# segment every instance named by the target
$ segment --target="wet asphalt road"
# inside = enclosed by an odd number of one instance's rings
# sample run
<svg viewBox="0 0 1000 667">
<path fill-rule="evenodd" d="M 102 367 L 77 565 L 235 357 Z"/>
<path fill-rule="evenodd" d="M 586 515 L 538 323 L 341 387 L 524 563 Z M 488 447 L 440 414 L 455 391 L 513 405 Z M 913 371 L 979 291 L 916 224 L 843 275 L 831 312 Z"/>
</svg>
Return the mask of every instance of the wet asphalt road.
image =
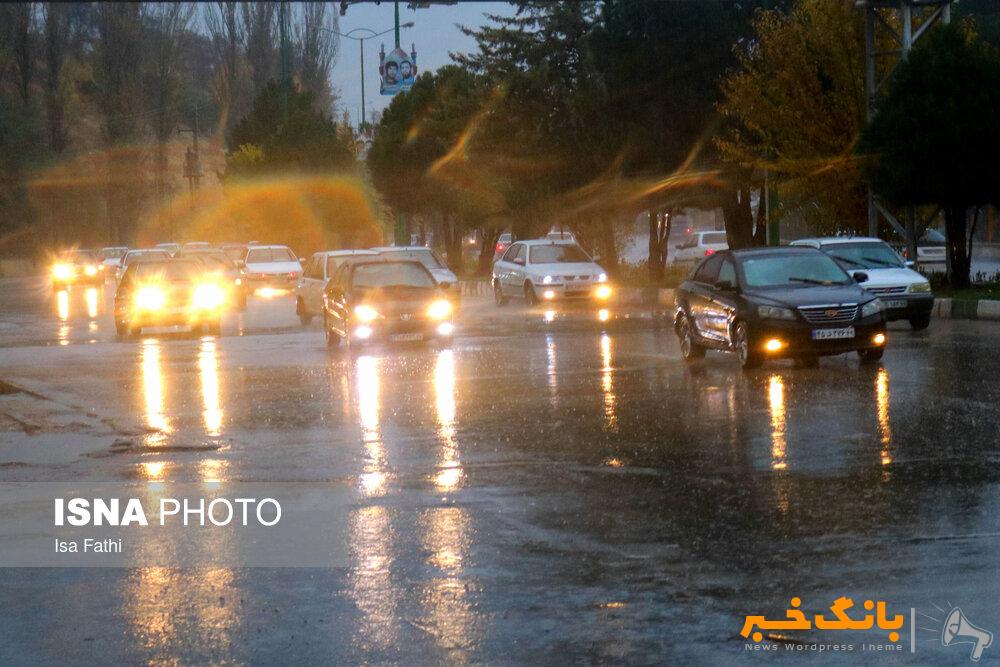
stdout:
<svg viewBox="0 0 1000 667">
<path fill-rule="evenodd" d="M 406 347 L 351 355 L 326 349 L 318 326 L 300 327 L 289 299 L 255 300 L 241 317 L 227 317 L 221 339 L 168 335 L 117 343 L 102 290 L 56 296 L 38 282 L 0 280 L 0 426 L 0 482 L 53 480 L 250 481 L 321 480 L 346 491 L 347 564 L 337 568 L 87 569 L 5 569 L 0 584 L 0 664 L 180 663 L 545 662 L 716 663 L 759 658 L 738 635 L 746 613 L 782 616 L 791 596 L 801 596 L 804 610 L 821 613 L 838 596 L 887 600 L 895 610 L 959 604 L 977 624 L 1000 632 L 1000 488 L 998 324 L 936 320 L 926 333 L 893 324 L 883 364 L 868 368 L 847 356 L 823 359 L 818 368 L 796 368 L 784 361 L 744 375 L 730 355 L 711 354 L 695 367 L 683 364 L 673 334 L 651 313 L 613 309 L 604 322 L 590 311 L 546 315 L 469 299 L 451 348 Z M 930 630 L 917 630 L 918 651 L 878 659 L 963 664 L 969 653 L 941 648 Z M 878 630 L 844 636 L 885 643 Z M 804 633 L 802 640 L 830 640 L 829 634 Z M 111 446 L 123 437 L 135 441 L 125 450 Z"/>
</svg>

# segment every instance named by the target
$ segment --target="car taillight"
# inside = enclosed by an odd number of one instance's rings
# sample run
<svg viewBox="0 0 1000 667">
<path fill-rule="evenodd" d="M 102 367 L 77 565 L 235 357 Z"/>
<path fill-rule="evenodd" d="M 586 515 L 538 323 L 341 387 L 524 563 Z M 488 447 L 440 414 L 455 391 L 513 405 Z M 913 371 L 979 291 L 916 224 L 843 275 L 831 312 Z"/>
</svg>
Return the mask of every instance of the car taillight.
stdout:
<svg viewBox="0 0 1000 667">
<path fill-rule="evenodd" d="M 685 230 L 685 234 L 688 235 L 692 234 L 693 232 L 693 228 L 687 227 Z"/>
<path fill-rule="evenodd" d="M 704 256 L 708 257 L 709 256 L 715 253 L 715 250 L 710 248 L 705 250 Z"/>
<path fill-rule="evenodd" d="M 496 244 L 496 249 L 495 247 L 496 252 L 503 252 L 506 246 L 502 243 L 497 242 L 499 243 Z"/>
</svg>

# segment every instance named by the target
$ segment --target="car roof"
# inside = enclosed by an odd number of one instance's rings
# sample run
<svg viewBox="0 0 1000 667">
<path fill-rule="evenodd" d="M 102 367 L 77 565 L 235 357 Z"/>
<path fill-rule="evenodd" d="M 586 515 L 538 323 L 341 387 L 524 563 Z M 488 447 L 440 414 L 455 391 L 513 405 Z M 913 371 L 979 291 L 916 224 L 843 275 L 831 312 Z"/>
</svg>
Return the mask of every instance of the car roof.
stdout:
<svg viewBox="0 0 1000 667">
<path fill-rule="evenodd" d="M 529 246 L 552 245 L 571 245 L 575 246 L 579 244 L 573 239 L 552 239 L 545 238 L 541 239 L 519 240 L 515 242 Z"/>
<path fill-rule="evenodd" d="M 796 245 L 806 243 L 817 243 L 821 245 L 830 245 L 861 242 L 878 243 L 884 243 L 883 240 L 875 237 L 855 236 L 840 236 L 836 237 L 814 237 L 798 239 L 790 243 Z"/>
<path fill-rule="evenodd" d="M 368 249 L 374 252 L 379 253 L 395 251 L 411 251 L 420 250 L 429 251 L 432 249 L 427 246 L 421 246 L 417 245 L 415 246 L 387 246 L 375 247 Z"/>
<path fill-rule="evenodd" d="M 401 264 L 419 265 L 422 269 L 427 270 L 423 263 L 417 260 L 407 259 L 389 260 L 376 257 L 371 259 L 357 262 L 353 262 L 348 265 L 351 270 L 353 270 L 360 266 L 370 265 Z"/>
<path fill-rule="evenodd" d="M 267 245 L 255 244 L 248 246 L 248 250 L 267 249 L 290 249 L 287 245 Z"/>
<path fill-rule="evenodd" d="M 818 254 L 825 256 L 821 251 L 816 248 L 809 246 L 782 246 L 778 247 L 762 247 L 746 248 L 726 251 L 736 258 L 741 258 L 759 257 L 775 255 Z"/>
<path fill-rule="evenodd" d="M 166 253 L 165 249 L 161 247 L 157 247 L 153 248 L 136 248 L 128 249 L 128 254 L 162 253 Z"/>
<path fill-rule="evenodd" d="M 345 250 L 322 251 L 314 253 L 314 256 L 336 257 L 343 256 L 355 256 L 359 255 L 366 256 L 375 256 L 379 254 L 375 250 L 361 249 L 349 249 Z"/>
</svg>

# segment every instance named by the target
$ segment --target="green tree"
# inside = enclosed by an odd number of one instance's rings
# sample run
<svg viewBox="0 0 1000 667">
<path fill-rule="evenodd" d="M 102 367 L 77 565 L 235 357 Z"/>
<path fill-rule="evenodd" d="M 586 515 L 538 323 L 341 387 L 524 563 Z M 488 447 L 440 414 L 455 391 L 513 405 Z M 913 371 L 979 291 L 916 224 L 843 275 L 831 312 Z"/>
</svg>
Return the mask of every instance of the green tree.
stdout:
<svg viewBox="0 0 1000 667">
<path fill-rule="evenodd" d="M 352 172 L 356 169 L 356 160 L 347 141 L 334 122 L 327 114 L 315 110 L 312 92 L 289 89 L 287 104 L 287 121 L 283 114 L 283 95 L 281 85 L 271 80 L 264 88 L 254 102 L 251 112 L 234 126 L 229 144 L 234 147 L 227 164 L 227 176 L 249 174 L 240 170 L 249 165 L 251 174 L 271 173 Z M 263 153 L 263 160 L 249 161 L 232 159 L 243 145 L 253 145 Z"/>
<path fill-rule="evenodd" d="M 875 117 L 864 132 L 860 152 L 870 158 L 865 168 L 874 188 L 895 205 L 938 205 L 944 210 L 948 251 L 948 280 L 953 287 L 968 287 L 972 239 L 980 205 L 1000 202 L 1000 181 L 997 177 L 996 161 L 1000 151 L 1000 126 L 995 111 L 1000 108 L 1000 55 L 964 27 L 954 24 L 939 27 L 920 41 L 896 70 Z M 976 212 L 970 226 L 968 212 L 974 207 Z"/>
<path fill-rule="evenodd" d="M 865 219 L 865 186 L 859 162 L 853 154 L 865 117 L 863 17 L 851 0 L 799 0 L 789 12 L 774 10 L 759 12 L 753 22 L 755 36 L 751 46 L 739 52 L 739 64 L 722 83 L 724 98 L 719 107 L 727 122 L 726 131 L 715 140 L 724 157 L 738 167 L 757 172 L 768 167 L 785 214 L 793 213 L 827 232 L 860 231 Z"/>
</svg>

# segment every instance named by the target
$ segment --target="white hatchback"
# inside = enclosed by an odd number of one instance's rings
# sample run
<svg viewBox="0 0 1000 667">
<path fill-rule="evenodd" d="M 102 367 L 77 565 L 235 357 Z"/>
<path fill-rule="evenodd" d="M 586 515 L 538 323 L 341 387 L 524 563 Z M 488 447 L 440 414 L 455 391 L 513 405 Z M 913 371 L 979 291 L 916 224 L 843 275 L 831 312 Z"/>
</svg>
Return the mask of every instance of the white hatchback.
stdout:
<svg viewBox="0 0 1000 667">
<path fill-rule="evenodd" d="M 717 252 L 728 249 L 728 239 L 725 231 L 705 231 L 692 233 L 681 243 L 676 245 L 672 263 L 694 263 Z"/>
<path fill-rule="evenodd" d="M 248 295 L 254 294 L 256 290 L 267 288 L 281 290 L 291 290 L 296 287 L 303 272 L 301 263 L 291 249 L 282 245 L 255 245 L 249 247 L 246 255 L 240 266 L 243 272 L 243 285 Z"/>
<path fill-rule="evenodd" d="M 296 312 L 303 324 L 307 324 L 316 316 L 323 312 L 323 296 L 326 285 L 337 269 L 346 263 L 352 262 L 351 258 L 362 259 L 376 257 L 377 253 L 371 250 L 338 250 L 317 252 L 313 254 L 305 265 L 303 275 L 296 288 Z"/>
<path fill-rule="evenodd" d="M 497 305 L 504 305 L 510 297 L 522 297 L 530 305 L 543 301 L 552 301 L 560 299 L 594 299 L 606 302 L 612 295 L 607 274 L 580 246 L 573 242 L 540 239 L 514 242 L 493 265 L 492 283 Z"/>
<path fill-rule="evenodd" d="M 911 268 L 913 263 L 902 259 L 889 245 L 880 239 L 869 237 L 828 237 L 801 239 L 791 242 L 791 246 L 806 246 L 818 248 L 832 257 L 850 274 L 863 279 L 860 284 L 866 291 L 878 295 L 885 306 L 887 321 L 908 320 L 914 330 L 924 329 L 929 325 L 934 299 L 928 279 Z"/>
</svg>

